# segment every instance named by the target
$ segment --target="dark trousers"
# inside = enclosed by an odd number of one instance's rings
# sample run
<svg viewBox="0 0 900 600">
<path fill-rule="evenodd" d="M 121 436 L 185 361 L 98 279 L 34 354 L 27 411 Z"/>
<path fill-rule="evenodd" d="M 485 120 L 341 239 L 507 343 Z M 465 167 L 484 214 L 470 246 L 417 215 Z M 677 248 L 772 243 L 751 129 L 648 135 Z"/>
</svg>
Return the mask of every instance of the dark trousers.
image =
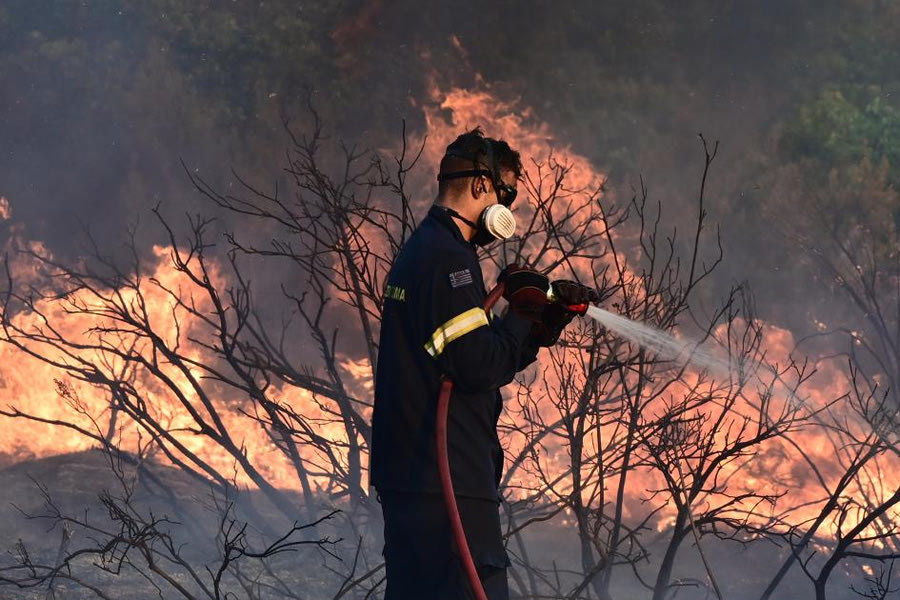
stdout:
<svg viewBox="0 0 900 600">
<path fill-rule="evenodd" d="M 442 496 L 382 491 L 380 495 L 385 525 L 385 546 L 384 551 L 387 580 L 386 600 L 452 600 L 473 599 L 460 559 L 453 544 L 449 520 Z M 492 600 L 509 600 L 509 595 L 506 569 L 509 563 L 503 544 L 499 518 L 499 508 L 496 502 L 481 499 L 457 498 L 461 517 L 476 567 L 488 598 Z"/>
</svg>

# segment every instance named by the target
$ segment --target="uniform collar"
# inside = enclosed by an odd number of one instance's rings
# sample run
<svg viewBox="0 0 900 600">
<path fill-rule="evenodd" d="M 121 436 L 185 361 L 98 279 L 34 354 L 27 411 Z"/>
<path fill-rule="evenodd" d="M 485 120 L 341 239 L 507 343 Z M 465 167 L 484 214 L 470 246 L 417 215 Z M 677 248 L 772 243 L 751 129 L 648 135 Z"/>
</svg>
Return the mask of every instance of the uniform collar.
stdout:
<svg viewBox="0 0 900 600">
<path fill-rule="evenodd" d="M 474 250 L 474 244 L 466 239 L 461 232 L 457 224 L 444 208 L 438 205 L 432 205 L 429 211 L 428 216 L 434 219 L 449 230 L 456 240 L 473 248 Z"/>
</svg>

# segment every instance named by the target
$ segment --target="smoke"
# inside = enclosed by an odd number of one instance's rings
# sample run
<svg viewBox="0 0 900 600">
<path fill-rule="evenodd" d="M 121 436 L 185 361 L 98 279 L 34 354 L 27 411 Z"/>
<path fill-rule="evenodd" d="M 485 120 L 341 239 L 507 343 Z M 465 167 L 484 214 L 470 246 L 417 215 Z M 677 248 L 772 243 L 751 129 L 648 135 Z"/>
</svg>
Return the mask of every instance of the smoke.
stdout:
<svg viewBox="0 0 900 600">
<path fill-rule="evenodd" d="M 129 224 L 140 220 L 141 248 L 160 241 L 159 233 L 146 225 L 148 208 L 161 204 L 173 214 L 211 210 L 187 185 L 179 158 L 220 189 L 234 184 L 230 169 L 278 180 L 286 138 L 280 126 L 280 115 L 301 116 L 308 98 L 323 114 L 336 136 L 374 147 L 395 147 L 402 117 L 418 132 L 427 131 L 422 109 L 434 87 L 472 89 L 486 82 L 501 103 L 520 99 L 565 144 L 609 174 L 609 191 L 626 198 L 642 174 L 653 195 L 664 201 L 666 219 L 675 225 L 690 219 L 701 156 L 694 136 L 698 131 L 723 143 L 710 183 L 710 215 L 722 224 L 727 261 L 715 276 L 720 290 L 735 280 L 749 282 L 758 293 L 762 315 L 798 331 L 808 326 L 803 292 L 814 284 L 807 270 L 784 259 L 794 250 L 759 213 L 766 190 L 756 167 L 773 149 L 773 124 L 789 112 L 798 92 L 791 84 L 796 57 L 817 50 L 812 4 L 767 2 L 751 5 L 669 7 L 661 3 L 620 1 L 587 7 L 551 8 L 539 2 L 437 5 L 424 12 L 411 2 L 347 1 L 298 12 L 292 3 L 274 2 L 254 10 L 232 7 L 218 9 L 200 21 L 195 9 L 160 0 L 141 8 L 113 4 L 55 8 L 12 2 L 4 9 L 0 127 L 0 188 L 33 238 L 48 241 L 59 256 L 77 256 L 85 250 L 83 230 L 88 230 L 111 251 L 127 240 Z M 484 36 L 483 22 L 491 23 L 490 36 Z"/>
<path fill-rule="evenodd" d="M 341 137 L 376 147 L 394 146 L 402 117 L 424 132 L 423 110 L 431 89 L 471 88 L 486 81 L 501 102 L 520 98 L 566 144 L 610 175 L 609 188 L 626 197 L 641 174 L 666 205 L 670 222 L 689 217 L 701 157 L 693 135 L 700 131 L 724 144 L 711 183 L 710 213 L 722 221 L 728 262 L 718 275 L 721 288 L 735 280 L 748 280 L 760 291 L 779 285 L 789 293 L 803 286 L 784 276 L 783 244 L 759 218 L 753 172 L 758 157 L 771 152 L 770 124 L 786 111 L 793 94 L 782 59 L 809 42 L 803 3 L 718 7 L 669 7 L 653 2 L 611 2 L 599 6 L 559 9 L 536 3 L 479 5 L 470 19 L 466 3 L 434 6 L 425 12 L 407 2 L 346 2 L 298 13 L 284 3 L 268 3 L 256 13 L 226 7 L 208 16 L 205 28 L 191 21 L 199 15 L 178 3 L 157 1 L 145 9 L 110 5 L 52 9 L 12 2 L 5 10 L 7 40 L 3 46 L 0 139 L 6 158 L 0 165 L 0 187 L 33 237 L 51 241 L 53 252 L 70 257 L 84 250 L 82 227 L 113 249 L 127 237 L 127 224 L 146 219 L 147 209 L 160 203 L 175 213 L 210 210 L 187 186 L 179 157 L 219 187 L 231 185 L 230 167 L 245 173 L 278 173 L 286 140 L 280 127 L 280 114 L 301 115 L 308 95 Z M 767 315 L 801 325 L 803 309 L 775 311 L 760 303 Z M 279 15 L 285 31 L 266 26 L 264 18 Z M 144 242 L 160 241 L 153 228 L 140 228 Z M 492 22 L 491 36 L 483 37 L 482 21 Z"/>
<path fill-rule="evenodd" d="M 796 85 L 813 68 L 801 58 L 821 55 L 817 32 L 840 4 L 767 2 L 723 7 L 701 2 L 669 7 L 660 2 L 610 2 L 562 8 L 539 2 L 443 3 L 423 11 L 420 3 L 373 1 L 311 4 L 300 9 L 292 2 L 267 2 L 255 16 L 247 7 L 215 8 L 206 17 L 179 2 L 153 1 L 143 10 L 109 3 L 60 8 L 13 1 L 0 8 L 0 125 L 0 214 L 7 237 L 22 236 L 64 260 L 83 255 L 88 231 L 105 252 L 124 255 L 132 223 L 140 221 L 136 243 L 156 276 L 161 236 L 147 211 L 160 203 L 167 215 L 216 211 L 191 188 L 179 161 L 222 191 L 236 189 L 231 167 L 263 184 L 284 183 L 282 115 L 301 121 L 308 101 L 321 113 L 331 136 L 375 148 L 396 148 L 402 118 L 426 145 L 421 179 L 415 179 L 417 207 L 429 204 L 434 185 L 428 173 L 446 142 L 462 129 L 481 123 L 489 134 L 508 138 L 528 156 L 549 143 L 572 160 L 584 186 L 604 185 L 609 198 L 627 199 L 643 178 L 662 205 L 665 223 L 681 230 L 694 216 L 702 154 L 695 133 L 723 142 L 706 191 L 711 221 L 721 223 L 726 260 L 706 298 L 711 302 L 736 280 L 750 282 L 762 317 L 783 329 L 766 337 L 782 357 L 790 353 L 796 340 L 815 330 L 810 305 L 830 327 L 847 310 L 812 273 L 782 229 L 783 220 L 760 209 L 775 189 L 762 171 L 777 148 L 778 126 L 805 92 Z M 681 339 L 673 344 L 602 314 L 605 325 L 644 344 L 685 357 L 721 375 L 732 372 L 727 360 Z M 50 369 L 4 373 L 5 394 L 39 406 L 52 392 Z M 55 439 L 18 429 L 4 438 L 15 452 L 48 453 L 85 448 L 76 438 Z M 783 477 L 782 483 L 800 486 L 808 475 L 773 449 L 757 479 Z M 362 397 L 369 390 L 365 362 L 354 354 L 343 359 Z M 839 372 L 827 368 L 815 383 L 823 398 L 840 396 Z M 276 268 L 255 274 L 259 289 L 274 289 L 291 274 Z M 269 476 L 286 486 L 291 473 L 273 463 Z M 269 231 L 241 222 L 242 233 L 262 240 Z M 819 459 L 833 448 L 818 439 L 810 449 Z M 239 224 L 224 217 L 218 230 L 233 230 Z M 41 390 L 32 383 L 36 377 L 51 389 Z"/>
</svg>

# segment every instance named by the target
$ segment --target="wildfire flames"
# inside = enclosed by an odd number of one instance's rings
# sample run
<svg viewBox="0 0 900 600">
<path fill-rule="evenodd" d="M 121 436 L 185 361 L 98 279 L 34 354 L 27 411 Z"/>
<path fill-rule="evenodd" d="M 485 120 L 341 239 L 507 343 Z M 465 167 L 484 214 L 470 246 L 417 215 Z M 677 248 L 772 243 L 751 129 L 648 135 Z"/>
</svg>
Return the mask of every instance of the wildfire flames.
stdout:
<svg viewBox="0 0 900 600">
<path fill-rule="evenodd" d="M 21 460 L 86 449 L 96 444 L 80 433 L 51 424 L 64 419 L 102 436 L 109 425 L 111 398 L 105 388 L 66 376 L 60 369 L 7 344 L 0 344 L 0 378 L 5 404 L 44 421 L 3 418 L 0 451 Z M 539 182 L 542 168 L 553 162 L 566 165 L 566 187 L 571 190 L 594 190 L 600 200 L 606 178 L 584 157 L 556 141 L 550 127 L 536 119 L 528 109 L 498 99 L 489 92 L 454 89 L 444 94 L 435 88 L 431 99 L 423 105 L 428 137 L 424 147 L 422 173 L 433 174 L 447 144 L 461 131 L 481 124 L 490 136 L 506 139 L 524 158 L 527 180 Z M 84 289 L 64 298 L 38 301 L 39 312 L 21 312 L 12 317 L 15 327 L 25 331 L 45 331 L 52 326 L 68 339 L 82 341 L 86 348 L 68 356 L 48 345 L 32 344 L 31 349 L 54 361 L 69 364 L 80 359 L 103 365 L 112 374 L 127 368 L 115 354 L 94 348 L 101 342 L 122 347 L 139 341 L 115 331 L 93 292 Z M 171 264 L 172 247 L 154 247 L 154 262 L 140 280 L 141 301 L 133 289 L 103 291 L 125 306 L 139 302 L 152 327 L 171 345 L 181 344 L 184 353 L 199 364 L 212 360 L 201 345 L 190 342 L 210 335 L 209 325 L 188 312 L 170 290 L 190 290 L 194 284 Z M 794 507 L 823 497 L 810 468 L 790 444 L 777 440 L 761 445 L 757 454 L 734 463 L 733 469 L 740 467 L 741 488 L 749 490 L 792 493 Z M 246 400 L 230 388 L 203 383 L 226 427 L 245 450 L 248 459 L 274 487 L 297 489 L 296 472 L 258 424 L 239 412 Z M 171 391 L 145 370 L 137 369 L 127 374 L 135 388 L 140 389 L 152 414 L 175 434 L 184 447 L 224 474 L 234 471 L 234 458 L 193 430 L 195 421 Z M 312 419 L 321 417 L 321 435 L 334 440 L 338 449 L 346 446 L 346 431 L 337 423 L 323 424 L 330 419 L 311 392 L 284 384 L 275 384 L 267 393 Z M 801 394 L 805 411 L 822 406 L 848 392 L 846 374 L 838 364 L 822 363 Z M 790 435 L 828 479 L 840 471 L 833 458 L 836 443 L 819 428 L 797 430 Z M 762 324 L 767 362 L 786 365 L 796 342 L 790 331 Z M 362 398 L 371 395 L 371 367 L 366 359 L 344 356 L 338 361 L 346 378 Z M 563 473 L 569 468 L 567 450 L 560 439 L 541 443 L 538 461 L 549 473 Z M 201 371 L 185 372 L 163 363 L 162 370 L 202 413 L 202 403 L 189 379 L 202 377 Z M 124 449 L 135 449 L 148 443 L 148 437 L 122 416 L 116 426 Z M 629 483 L 631 497 L 640 498 L 660 486 L 659 477 L 644 469 L 633 476 Z M 43 244 L 23 239 L 21 229 L 16 229 L 9 201 L 0 197 L 0 218 L 13 225 L 13 240 L 47 257 Z M 553 388 L 562 382 L 546 355 L 536 367 L 534 389 Z M 46 285 L 45 272 L 24 260 L 14 262 L 15 276 L 38 287 Z M 898 485 L 898 470 L 884 470 L 883 477 L 859 484 L 879 487 L 871 493 L 878 496 Z M 747 415 L 762 401 L 754 383 L 735 415 Z M 524 442 L 520 435 L 508 432 L 505 441 L 509 455 L 515 455 Z M 229 284 L 224 270 L 215 269 L 210 276 L 220 290 Z M 517 426 L 515 409 L 504 415 L 504 429 L 513 433 Z M 691 376 L 669 391 L 674 396 L 687 392 L 692 382 Z M 570 267 L 590 272 L 591 265 L 577 258 Z M 549 399 L 539 406 L 552 419 L 553 404 Z M 253 487 L 253 482 L 238 468 L 238 482 Z M 434 193 L 430 174 L 427 184 L 423 179 L 424 197 Z M 585 443 L 594 444 L 610 431 L 601 431 Z M 529 474 L 512 483 L 527 489 Z M 138 347 L 148 360 L 153 360 L 151 349 Z M 793 402 L 782 392 L 776 402 Z M 613 478 L 602 483 L 613 490 L 616 482 Z M 815 513 L 816 504 L 799 510 Z M 512 389 L 507 403 L 512 403 L 517 391 Z M 638 248 L 627 249 L 637 257 Z"/>
</svg>

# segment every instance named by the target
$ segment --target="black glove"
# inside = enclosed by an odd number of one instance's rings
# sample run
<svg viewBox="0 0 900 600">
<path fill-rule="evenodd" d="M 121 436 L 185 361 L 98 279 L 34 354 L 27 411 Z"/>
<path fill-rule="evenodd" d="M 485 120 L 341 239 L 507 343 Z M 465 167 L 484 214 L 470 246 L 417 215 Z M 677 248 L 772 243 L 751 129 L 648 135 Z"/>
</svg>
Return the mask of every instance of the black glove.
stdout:
<svg viewBox="0 0 900 600">
<path fill-rule="evenodd" d="M 531 269 L 521 268 L 516 265 L 510 265 L 501 272 L 498 281 L 505 284 L 503 296 L 509 303 L 513 313 L 536 323 L 542 321 L 544 308 L 548 303 L 547 293 L 550 287 L 548 278 L 544 275 Z"/>
<path fill-rule="evenodd" d="M 554 298 L 554 302 L 547 303 L 544 307 L 541 320 L 533 326 L 531 334 L 537 345 L 543 347 L 553 346 L 558 340 L 563 330 L 574 318 L 578 313 L 568 309 L 567 306 L 594 303 L 599 301 L 599 294 L 593 289 L 576 282 L 567 280 L 555 280 L 551 285 Z"/>
<path fill-rule="evenodd" d="M 551 283 L 552 290 L 555 301 L 565 306 L 585 304 L 593 304 L 599 301 L 600 297 L 597 291 L 589 287 L 574 281 L 566 280 L 556 280 Z"/>
</svg>

